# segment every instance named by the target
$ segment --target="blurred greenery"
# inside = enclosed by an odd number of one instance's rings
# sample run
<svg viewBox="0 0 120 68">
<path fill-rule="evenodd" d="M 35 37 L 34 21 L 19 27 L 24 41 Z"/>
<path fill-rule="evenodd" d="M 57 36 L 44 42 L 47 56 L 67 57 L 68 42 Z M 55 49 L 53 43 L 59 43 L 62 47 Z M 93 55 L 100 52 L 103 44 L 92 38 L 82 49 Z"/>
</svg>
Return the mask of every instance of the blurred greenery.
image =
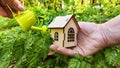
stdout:
<svg viewBox="0 0 120 68">
<path fill-rule="evenodd" d="M 94 55 L 90 56 L 84 57 L 81 56 L 76 54 L 73 58 L 59 54 L 57 53 L 51 56 L 49 56 L 47 55 L 49 51 L 51 51 L 49 47 L 53 42 L 53 40 L 50 36 L 50 30 L 48 29 L 46 33 L 43 36 L 40 31 L 33 30 L 23 31 L 16 21 L 15 19 L 11 19 L 0 17 L 0 68 L 45 68 L 119 68 L 120 66 L 120 46 L 115 46 L 107 48 L 104 49 Z M 99 23 L 103 23 L 120 14 L 120 0 L 25 0 L 25 10 L 29 10 L 34 11 L 38 19 L 38 20 L 35 25 L 36 26 L 41 27 L 44 25 L 49 25 L 49 24 L 55 17 L 60 15 L 75 14 L 77 21 L 82 21 Z"/>
</svg>

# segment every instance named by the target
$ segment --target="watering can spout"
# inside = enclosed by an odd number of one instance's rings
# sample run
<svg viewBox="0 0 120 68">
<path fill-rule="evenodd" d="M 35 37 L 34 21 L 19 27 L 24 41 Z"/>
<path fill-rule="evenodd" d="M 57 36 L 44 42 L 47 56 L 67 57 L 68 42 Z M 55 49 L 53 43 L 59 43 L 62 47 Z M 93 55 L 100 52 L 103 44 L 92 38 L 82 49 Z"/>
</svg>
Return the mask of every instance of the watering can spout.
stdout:
<svg viewBox="0 0 120 68">
<path fill-rule="evenodd" d="M 35 30 L 39 30 L 43 33 L 45 33 L 47 29 L 47 26 L 43 25 L 40 29 L 40 27 L 32 26 L 31 29 Z"/>
</svg>

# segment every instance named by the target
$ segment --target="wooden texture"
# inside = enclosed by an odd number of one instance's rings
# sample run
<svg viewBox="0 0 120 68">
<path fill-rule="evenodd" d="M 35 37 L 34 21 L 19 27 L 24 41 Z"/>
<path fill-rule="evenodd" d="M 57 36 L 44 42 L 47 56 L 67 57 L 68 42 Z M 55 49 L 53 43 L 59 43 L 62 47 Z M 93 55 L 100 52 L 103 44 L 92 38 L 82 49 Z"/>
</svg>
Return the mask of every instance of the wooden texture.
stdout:
<svg viewBox="0 0 120 68">
<path fill-rule="evenodd" d="M 54 19 L 49 25 L 48 28 L 64 28 L 65 26 L 73 16 L 74 15 L 67 15 L 65 16 L 59 16 Z"/>
<path fill-rule="evenodd" d="M 52 44 L 56 45 L 64 47 L 63 46 L 64 35 L 63 30 L 62 28 L 60 29 L 51 29 L 51 36 L 54 40 L 54 33 L 57 32 L 58 32 L 58 41 L 53 41 L 55 42 Z"/>
<path fill-rule="evenodd" d="M 80 28 L 76 20 L 74 15 L 67 15 L 65 16 L 59 16 L 54 19 L 48 27 L 49 28 L 51 29 L 51 36 L 54 40 L 54 36 L 55 32 L 58 32 L 58 41 L 56 40 L 54 41 L 54 45 L 56 45 L 64 47 L 72 47 L 77 45 L 77 34 L 79 29 L 80 31 Z M 74 32 L 74 36 L 72 37 L 74 37 L 74 41 L 69 41 L 68 43 L 68 30 L 71 28 L 73 28 Z"/>
<path fill-rule="evenodd" d="M 70 47 L 78 45 L 77 44 L 77 36 L 78 30 L 74 22 L 76 22 L 72 19 L 71 19 L 64 29 L 65 37 L 64 43 L 64 47 Z M 75 35 L 74 42 L 70 42 L 66 41 L 68 40 L 68 32 L 69 28 L 73 28 L 75 32 Z"/>
</svg>

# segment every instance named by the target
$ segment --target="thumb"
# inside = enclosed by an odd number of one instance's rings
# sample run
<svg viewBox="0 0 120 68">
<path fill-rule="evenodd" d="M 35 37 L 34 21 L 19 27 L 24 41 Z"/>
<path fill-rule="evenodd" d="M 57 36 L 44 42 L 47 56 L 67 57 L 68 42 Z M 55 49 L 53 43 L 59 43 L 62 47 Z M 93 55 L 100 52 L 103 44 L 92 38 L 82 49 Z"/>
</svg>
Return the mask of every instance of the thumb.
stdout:
<svg viewBox="0 0 120 68">
<path fill-rule="evenodd" d="M 65 55 L 71 56 L 72 57 L 75 53 L 79 53 L 77 51 L 70 49 L 64 48 L 66 47 L 60 47 L 56 45 L 51 45 L 50 48 L 55 51 Z"/>
<path fill-rule="evenodd" d="M 57 49 L 57 53 L 58 52 L 65 55 L 73 57 L 75 55 L 73 54 L 77 54 L 79 53 L 75 50 L 70 49 L 62 47 L 60 47 Z"/>
<path fill-rule="evenodd" d="M 9 6 L 13 9 L 15 10 L 22 11 L 24 10 L 24 2 L 19 0 L 10 0 L 12 1 L 7 1 Z"/>
</svg>

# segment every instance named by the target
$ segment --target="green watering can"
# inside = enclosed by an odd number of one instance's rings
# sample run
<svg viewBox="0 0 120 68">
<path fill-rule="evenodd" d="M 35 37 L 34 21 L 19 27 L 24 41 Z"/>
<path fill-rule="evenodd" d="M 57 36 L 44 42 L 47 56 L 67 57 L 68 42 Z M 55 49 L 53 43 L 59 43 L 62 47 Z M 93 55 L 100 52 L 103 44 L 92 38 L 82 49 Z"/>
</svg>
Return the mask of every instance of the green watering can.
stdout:
<svg viewBox="0 0 120 68">
<path fill-rule="evenodd" d="M 17 21 L 24 31 L 31 29 L 38 30 L 39 30 L 43 33 L 45 33 L 47 29 L 47 27 L 45 25 L 40 28 L 41 27 L 32 26 L 36 23 L 37 19 L 35 15 L 32 11 L 28 10 L 26 11 L 25 11 L 21 13 L 16 16 L 15 17 L 16 21 Z"/>
</svg>

